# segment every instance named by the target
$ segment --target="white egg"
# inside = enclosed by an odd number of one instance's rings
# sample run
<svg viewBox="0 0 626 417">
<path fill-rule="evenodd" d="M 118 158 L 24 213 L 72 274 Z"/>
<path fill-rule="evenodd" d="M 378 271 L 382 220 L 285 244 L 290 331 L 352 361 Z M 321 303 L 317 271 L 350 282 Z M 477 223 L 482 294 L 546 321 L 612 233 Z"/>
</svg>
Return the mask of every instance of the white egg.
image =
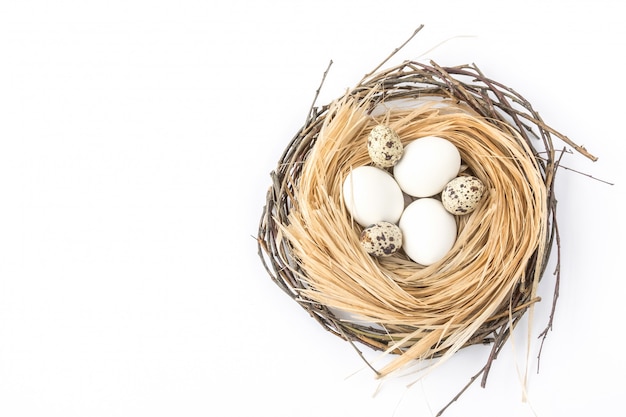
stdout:
<svg viewBox="0 0 626 417">
<path fill-rule="evenodd" d="M 361 166 L 352 170 L 346 177 L 343 183 L 343 197 L 347 209 L 356 222 L 365 227 L 381 221 L 397 223 L 404 209 L 404 197 L 400 188 L 392 176 L 385 170 L 372 166 Z"/>
<path fill-rule="evenodd" d="M 413 141 L 404 147 L 403 156 L 394 166 L 393 173 L 398 184 L 405 193 L 415 197 L 430 197 L 441 192 L 447 183 L 457 175 L 461 166 L 461 159 L 459 151 L 454 144 L 447 140 L 436 136 L 426 136 Z"/>
<path fill-rule="evenodd" d="M 417 263 L 425 266 L 430 265 L 442 259 L 450 251 L 456 240 L 457 228 L 455 217 L 445 209 L 441 202 L 433 198 L 421 198 L 411 203 L 404 211 L 400 219 L 399 224 L 403 238 L 403 248 L 407 256 Z"/>
</svg>

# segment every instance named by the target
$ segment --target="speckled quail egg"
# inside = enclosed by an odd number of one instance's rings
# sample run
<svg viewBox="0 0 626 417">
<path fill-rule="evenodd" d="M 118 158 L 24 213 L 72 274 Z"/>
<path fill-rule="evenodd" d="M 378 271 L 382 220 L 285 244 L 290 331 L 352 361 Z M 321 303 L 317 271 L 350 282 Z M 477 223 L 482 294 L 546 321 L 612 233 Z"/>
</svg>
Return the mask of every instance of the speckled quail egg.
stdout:
<svg viewBox="0 0 626 417">
<path fill-rule="evenodd" d="M 442 192 L 441 196 L 442 202 L 447 211 L 455 215 L 462 215 L 470 213 L 474 211 L 478 205 L 484 192 L 485 187 L 481 180 L 473 176 L 460 176 L 449 181 Z"/>
<path fill-rule="evenodd" d="M 399 161 L 403 153 L 403 146 L 399 136 L 394 130 L 387 126 L 383 125 L 378 125 L 373 128 L 368 136 L 367 145 L 368 153 L 373 163 L 377 166 L 384 168 L 392 167 Z"/>
<path fill-rule="evenodd" d="M 361 245 L 366 251 L 370 255 L 378 257 L 383 257 L 390 256 L 399 250 L 402 245 L 402 233 L 399 227 L 395 224 L 382 221 L 384 222 L 378 222 L 367 227 L 360 233 L 360 241 Z"/>
</svg>

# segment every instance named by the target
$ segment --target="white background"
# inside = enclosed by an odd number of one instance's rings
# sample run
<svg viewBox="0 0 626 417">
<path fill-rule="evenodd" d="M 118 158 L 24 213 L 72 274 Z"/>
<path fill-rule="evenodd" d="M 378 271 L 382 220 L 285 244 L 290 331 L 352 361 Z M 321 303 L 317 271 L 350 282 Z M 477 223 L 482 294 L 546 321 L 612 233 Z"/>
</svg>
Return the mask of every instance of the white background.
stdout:
<svg viewBox="0 0 626 417">
<path fill-rule="evenodd" d="M 378 384 L 349 345 L 325 331 L 271 282 L 256 254 L 255 236 L 271 172 L 283 148 L 303 123 L 322 74 L 331 58 L 334 62 L 318 103 L 323 104 L 341 95 L 424 23 L 425 28 L 391 63 L 407 59 L 433 59 L 442 65 L 476 63 L 487 75 L 516 89 L 532 102 L 546 122 L 600 158 L 595 164 L 577 155 L 567 155 L 562 164 L 615 184 L 611 186 L 571 171 L 559 170 L 557 194 L 562 244 L 562 285 L 554 328 L 543 349 L 540 372 L 536 374 L 537 336 L 547 321 L 554 280 L 550 270 L 544 278 L 532 333 L 528 403 L 522 402 L 517 368 L 524 368 L 526 326 L 520 327 L 495 363 L 485 390 L 475 384 L 445 416 L 521 416 L 614 415 L 621 410 L 626 364 L 621 347 L 624 295 L 624 118 L 626 30 L 619 1 L 358 1 L 321 0 L 315 2 L 271 1 L 1 1 L 0 5 L 0 416 L 202 416 L 227 415 L 404 417 L 434 415 L 484 363 L 489 348 L 468 348 L 409 389 L 411 378 L 388 381 L 375 396 Z"/>
</svg>

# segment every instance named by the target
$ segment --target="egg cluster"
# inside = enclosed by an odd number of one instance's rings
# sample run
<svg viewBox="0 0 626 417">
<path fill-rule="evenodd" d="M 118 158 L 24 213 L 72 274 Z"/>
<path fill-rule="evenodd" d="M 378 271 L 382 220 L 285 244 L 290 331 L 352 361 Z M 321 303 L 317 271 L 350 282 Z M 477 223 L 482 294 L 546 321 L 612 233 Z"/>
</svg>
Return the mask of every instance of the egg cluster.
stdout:
<svg viewBox="0 0 626 417">
<path fill-rule="evenodd" d="M 461 156 L 455 145 L 446 139 L 435 136 L 427 136 L 416 139 L 403 146 L 398 134 L 388 126 L 378 125 L 368 134 L 367 149 L 373 164 L 358 167 L 349 172 L 343 183 L 343 195 L 347 210 L 356 222 L 363 227 L 360 238 L 361 245 L 371 256 L 390 256 L 402 248 L 409 258 L 422 265 L 430 265 L 444 257 L 456 242 L 457 224 L 455 217 L 471 213 L 478 205 L 486 188 L 477 177 L 459 175 L 461 168 Z"/>
</svg>

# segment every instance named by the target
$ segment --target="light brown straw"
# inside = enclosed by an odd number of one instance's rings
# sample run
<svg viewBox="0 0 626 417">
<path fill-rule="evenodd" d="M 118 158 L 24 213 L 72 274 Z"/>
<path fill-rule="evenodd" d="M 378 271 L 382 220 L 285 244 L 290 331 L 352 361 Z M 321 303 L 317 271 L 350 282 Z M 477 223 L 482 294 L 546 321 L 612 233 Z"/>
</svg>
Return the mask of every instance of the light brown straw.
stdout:
<svg viewBox="0 0 626 417">
<path fill-rule="evenodd" d="M 308 299 L 384 327 L 389 337 L 387 350 L 403 353 L 379 371 L 381 378 L 414 360 L 449 355 L 466 345 L 479 328 L 500 312 L 498 308 L 507 303 L 516 285 L 532 285 L 537 277 L 525 277 L 526 263 L 545 240 L 547 217 L 545 209 L 547 196 L 536 162 L 525 157 L 530 150 L 501 130 L 449 103 L 443 112 L 433 104 L 423 104 L 413 110 L 390 110 L 378 118 L 367 115 L 368 101 L 357 102 L 349 97 L 333 104 L 329 112 L 333 115 L 321 129 L 316 146 L 304 165 L 294 200 L 300 204 L 290 213 L 288 226 L 283 227 L 283 233 L 293 247 L 293 256 L 301 261 L 305 286 L 300 295 Z M 384 120 L 400 135 L 404 144 L 423 136 L 434 135 L 448 139 L 458 147 L 465 163 L 473 168 L 467 171 L 482 180 L 489 190 L 477 211 L 459 219 L 459 232 L 455 246 L 442 260 L 426 268 L 412 262 L 401 253 L 394 257 L 375 259 L 361 249 L 358 242 L 360 227 L 353 222 L 342 203 L 341 183 L 352 168 L 370 163 L 365 142 L 370 129 Z"/>
</svg>

